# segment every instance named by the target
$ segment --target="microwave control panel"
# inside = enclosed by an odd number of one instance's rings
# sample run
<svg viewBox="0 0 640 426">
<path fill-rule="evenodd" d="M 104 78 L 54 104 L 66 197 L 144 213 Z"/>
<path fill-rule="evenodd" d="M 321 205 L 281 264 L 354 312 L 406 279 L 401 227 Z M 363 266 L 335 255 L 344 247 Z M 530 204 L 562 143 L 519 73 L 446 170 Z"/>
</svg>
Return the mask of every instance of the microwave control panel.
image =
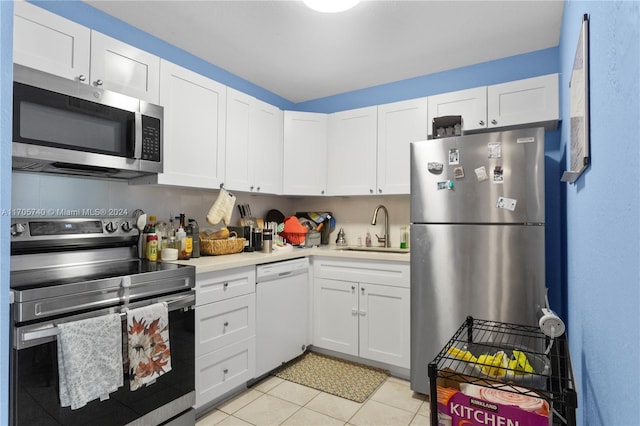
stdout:
<svg viewBox="0 0 640 426">
<path fill-rule="evenodd" d="M 161 162 L 161 128 L 160 130 L 161 121 L 156 118 L 148 116 L 142 116 L 142 160 Z"/>
</svg>

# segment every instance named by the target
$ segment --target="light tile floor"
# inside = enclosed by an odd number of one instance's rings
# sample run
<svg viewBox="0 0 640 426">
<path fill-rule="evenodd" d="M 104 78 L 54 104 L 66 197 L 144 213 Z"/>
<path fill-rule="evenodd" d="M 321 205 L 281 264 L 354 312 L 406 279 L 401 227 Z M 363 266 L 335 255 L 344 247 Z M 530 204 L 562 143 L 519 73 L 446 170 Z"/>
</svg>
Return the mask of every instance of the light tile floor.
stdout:
<svg viewBox="0 0 640 426">
<path fill-rule="evenodd" d="M 416 425 L 430 425 L 429 404 L 425 396 L 411 391 L 408 381 L 390 377 L 363 403 L 358 403 L 278 378 L 274 376 L 270 376 L 198 419 L 196 426 L 231 425 L 355 425 L 401 426 Z"/>
</svg>

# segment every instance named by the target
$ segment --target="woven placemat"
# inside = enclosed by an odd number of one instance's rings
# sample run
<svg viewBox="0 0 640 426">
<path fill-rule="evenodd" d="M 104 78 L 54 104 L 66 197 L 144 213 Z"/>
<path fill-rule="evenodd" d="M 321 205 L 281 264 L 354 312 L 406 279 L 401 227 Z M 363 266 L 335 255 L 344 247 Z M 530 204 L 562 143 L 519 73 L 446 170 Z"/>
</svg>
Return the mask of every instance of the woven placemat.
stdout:
<svg viewBox="0 0 640 426">
<path fill-rule="evenodd" d="M 365 401 L 388 377 L 388 373 L 384 370 L 315 353 L 309 352 L 286 364 L 275 373 L 277 377 L 350 400 L 361 403 Z"/>
</svg>

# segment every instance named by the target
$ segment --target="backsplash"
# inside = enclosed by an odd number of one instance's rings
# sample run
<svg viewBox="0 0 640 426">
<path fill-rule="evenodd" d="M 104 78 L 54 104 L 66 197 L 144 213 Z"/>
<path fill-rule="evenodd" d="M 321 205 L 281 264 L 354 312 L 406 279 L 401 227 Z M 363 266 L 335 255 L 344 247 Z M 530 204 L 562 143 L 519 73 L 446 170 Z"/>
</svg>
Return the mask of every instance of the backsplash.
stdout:
<svg viewBox="0 0 640 426">
<path fill-rule="evenodd" d="M 44 212 L 48 216 L 83 216 L 106 212 L 116 216 L 120 212 L 129 217 L 139 208 L 149 215 L 155 215 L 160 220 L 167 220 L 171 215 L 175 216 L 184 211 L 187 217 L 196 219 L 202 229 L 219 229 L 223 224 L 212 226 L 206 223 L 206 215 L 218 196 L 218 190 L 191 189 L 184 188 L 140 185 L 130 185 L 125 181 L 115 181 L 18 172 L 12 172 L 12 210 L 20 216 L 28 216 L 30 211 Z M 337 221 L 336 230 L 331 234 L 330 241 L 334 245 L 339 227 L 344 229 L 348 244 L 356 245 L 360 236 L 364 245 L 366 231 L 370 231 L 373 245 L 377 245 L 375 234 L 382 235 L 384 231 L 384 215 L 380 213 L 376 227 L 370 224 L 375 207 L 382 203 L 388 208 L 392 247 L 398 247 L 400 242 L 400 226 L 409 225 L 409 196 L 305 197 L 293 197 L 233 192 L 237 199 L 236 203 L 249 204 L 255 217 L 264 217 L 270 209 L 278 209 L 286 216 L 305 211 L 329 211 L 333 213 Z M 239 217 L 238 211 L 234 209 L 231 224 L 236 224 Z"/>
</svg>

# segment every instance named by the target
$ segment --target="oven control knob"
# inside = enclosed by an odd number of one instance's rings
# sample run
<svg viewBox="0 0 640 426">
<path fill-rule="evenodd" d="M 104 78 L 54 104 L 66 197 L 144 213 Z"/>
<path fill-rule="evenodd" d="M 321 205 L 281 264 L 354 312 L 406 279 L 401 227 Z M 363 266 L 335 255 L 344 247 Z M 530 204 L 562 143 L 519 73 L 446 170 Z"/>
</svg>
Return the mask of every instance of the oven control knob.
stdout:
<svg viewBox="0 0 640 426">
<path fill-rule="evenodd" d="M 131 224 L 127 221 L 126 221 L 122 223 L 121 227 L 124 232 L 130 232 L 132 229 Z"/>
<path fill-rule="evenodd" d="M 25 232 L 25 228 L 23 224 L 19 223 L 16 223 L 16 224 L 11 225 L 11 235 L 16 237 L 21 235 Z"/>
<path fill-rule="evenodd" d="M 105 227 L 105 228 L 108 233 L 112 233 L 116 231 L 117 229 L 116 224 L 115 226 L 113 222 L 108 222 Z"/>
</svg>

